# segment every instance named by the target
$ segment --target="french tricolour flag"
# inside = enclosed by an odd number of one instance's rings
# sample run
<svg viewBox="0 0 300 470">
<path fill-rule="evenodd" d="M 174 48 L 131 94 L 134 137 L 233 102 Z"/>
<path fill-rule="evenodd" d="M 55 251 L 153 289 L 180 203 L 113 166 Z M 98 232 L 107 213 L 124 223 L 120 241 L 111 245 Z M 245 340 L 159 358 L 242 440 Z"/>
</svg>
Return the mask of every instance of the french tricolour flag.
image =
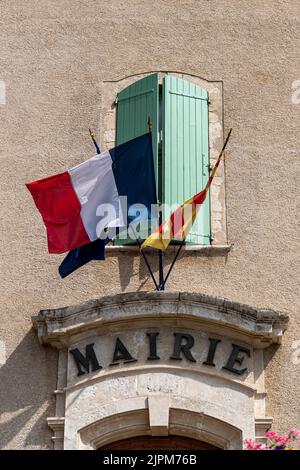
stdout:
<svg viewBox="0 0 300 470">
<path fill-rule="evenodd" d="M 65 172 L 27 184 L 35 203 L 43 218 L 47 232 L 49 253 L 62 253 L 87 244 L 99 238 L 99 223 L 105 214 L 107 226 L 112 227 L 124 227 L 127 223 L 127 209 L 134 204 L 143 204 L 148 210 L 149 218 L 151 218 L 151 205 L 156 203 L 156 191 L 151 136 L 150 132 L 118 146 L 113 149 L 105 151 L 76 166 Z M 127 196 L 127 206 L 120 204 L 120 196 Z"/>
</svg>

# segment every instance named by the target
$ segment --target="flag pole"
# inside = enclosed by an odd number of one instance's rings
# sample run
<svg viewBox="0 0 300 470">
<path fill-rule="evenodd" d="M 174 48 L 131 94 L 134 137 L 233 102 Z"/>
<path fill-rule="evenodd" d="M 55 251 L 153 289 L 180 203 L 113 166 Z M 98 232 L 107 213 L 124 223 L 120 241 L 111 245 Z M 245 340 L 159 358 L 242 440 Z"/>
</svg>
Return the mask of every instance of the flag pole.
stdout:
<svg viewBox="0 0 300 470">
<path fill-rule="evenodd" d="M 165 282 L 164 278 L 163 261 L 163 251 L 161 250 L 159 250 L 159 290 L 164 290 Z M 162 222 L 162 218 L 160 214 L 160 226 Z"/>
<path fill-rule="evenodd" d="M 159 289 L 158 285 L 155 279 L 149 263 L 144 253 L 141 249 L 141 245 L 140 241 L 137 237 L 135 231 L 132 226 L 130 226 L 132 229 L 134 236 L 139 247 L 147 267 L 154 283 L 156 290 L 160 290 Z M 95 146 L 97 153 L 98 154 L 102 153 L 101 152 L 96 140 L 94 134 L 90 128 L 89 127 L 89 132 L 92 140 Z"/>
<path fill-rule="evenodd" d="M 164 290 L 164 287 L 169 277 L 182 248 L 186 239 L 183 238 L 178 249 L 174 258 L 168 271 L 164 281 L 163 282 L 162 288 L 159 290 Z M 229 140 L 232 131 L 232 127 L 229 131 L 225 141 L 224 142 L 223 146 L 219 154 L 217 161 L 221 158 L 224 152 Z M 210 184 L 209 179 L 207 185 L 209 185 Z"/>
<path fill-rule="evenodd" d="M 166 276 L 163 285 L 163 289 L 161 290 L 164 290 L 164 287 L 175 264 L 183 246 L 184 242 L 184 239 L 180 244 L 180 245 L 172 262 Z"/>
<path fill-rule="evenodd" d="M 163 257 L 164 255 L 162 250 L 159 250 L 158 256 L 159 260 L 159 281 L 158 290 L 164 290 L 164 283 L 165 285 L 164 278 L 163 259 Z M 152 125 L 150 116 L 149 114 L 147 123 L 148 125 L 148 130 L 151 134 L 152 130 Z M 159 225 L 163 224 L 162 223 L 162 214 L 161 209 L 159 206 Z M 160 201 L 158 201 L 159 205 L 160 205 Z"/>
<path fill-rule="evenodd" d="M 159 286 L 155 278 L 149 262 L 145 254 L 141 248 L 141 243 L 131 223 L 130 226 L 130 227 L 132 230 L 134 237 L 139 248 L 148 270 L 157 291 L 160 290 Z M 147 125 L 148 123 L 148 129 L 151 134 L 151 132 L 152 126 L 150 116 L 148 116 L 148 120 Z"/>
<path fill-rule="evenodd" d="M 130 228 L 131 228 L 135 238 L 140 250 L 140 252 L 142 255 L 147 267 L 152 279 L 154 284 L 157 291 L 159 290 L 159 287 L 153 274 L 151 267 L 145 254 L 141 248 L 141 244 L 131 223 Z"/>
<path fill-rule="evenodd" d="M 94 134 L 90 128 L 89 129 L 90 136 L 95 146 L 97 154 L 100 154 L 100 152 L 101 154 L 100 149 L 95 138 Z"/>
</svg>

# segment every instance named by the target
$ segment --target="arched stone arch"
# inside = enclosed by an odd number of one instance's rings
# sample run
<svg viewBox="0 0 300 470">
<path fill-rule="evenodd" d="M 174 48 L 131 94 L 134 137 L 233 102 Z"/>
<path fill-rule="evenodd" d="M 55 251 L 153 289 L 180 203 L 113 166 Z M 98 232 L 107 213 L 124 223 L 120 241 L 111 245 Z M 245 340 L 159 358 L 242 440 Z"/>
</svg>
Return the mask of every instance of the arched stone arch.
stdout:
<svg viewBox="0 0 300 470">
<path fill-rule="evenodd" d="M 242 446 L 242 431 L 235 427 L 217 418 L 208 416 L 203 413 L 192 411 L 188 409 L 169 408 L 169 421 L 167 431 L 164 429 L 155 429 L 154 436 L 181 436 L 208 443 L 218 448 L 229 450 L 240 449 Z M 153 436 L 153 429 L 149 415 L 149 409 L 142 408 L 111 415 L 92 423 L 78 431 L 79 448 L 87 450 L 100 448 L 114 442 L 129 438 L 141 436 Z"/>
</svg>

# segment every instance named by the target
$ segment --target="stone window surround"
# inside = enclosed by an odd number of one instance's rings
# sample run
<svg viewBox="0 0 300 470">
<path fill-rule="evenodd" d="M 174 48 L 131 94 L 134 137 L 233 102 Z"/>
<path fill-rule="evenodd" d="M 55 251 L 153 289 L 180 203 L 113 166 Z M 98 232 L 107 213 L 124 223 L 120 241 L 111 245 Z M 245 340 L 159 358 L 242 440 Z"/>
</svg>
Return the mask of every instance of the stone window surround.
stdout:
<svg viewBox="0 0 300 470">
<path fill-rule="evenodd" d="M 116 125 L 116 108 L 115 101 L 117 93 L 136 81 L 144 77 L 153 73 L 160 73 L 160 80 L 166 75 L 172 75 L 189 81 L 208 91 L 209 97 L 209 148 L 210 164 L 214 165 L 224 141 L 223 81 L 217 80 L 216 81 L 208 80 L 198 76 L 176 71 L 166 71 L 153 70 L 112 80 L 104 80 L 101 84 L 100 121 L 100 139 L 101 149 L 115 147 Z M 190 245 L 183 246 L 183 250 L 194 252 L 200 251 L 202 255 L 226 255 L 230 250 L 232 245 L 228 244 L 227 233 L 226 210 L 225 183 L 225 163 L 223 159 L 212 184 L 210 193 L 211 207 L 211 224 L 212 246 Z M 113 254 L 124 251 L 134 253 L 138 251 L 138 246 L 106 246 L 107 253 Z"/>
<path fill-rule="evenodd" d="M 157 321 L 161 324 L 162 320 L 183 326 L 196 324 L 202 328 L 208 325 L 216 332 L 226 333 L 250 344 L 255 348 L 255 386 L 251 386 L 231 380 L 231 387 L 235 387 L 243 393 L 248 393 L 255 397 L 255 415 L 252 419 L 255 424 L 255 437 L 262 440 L 265 431 L 271 427 L 272 419 L 265 416 L 264 367 L 262 349 L 272 344 L 280 344 L 283 333 L 287 326 L 288 316 L 272 310 L 257 309 L 223 299 L 200 294 L 167 292 L 139 292 L 119 295 L 92 300 L 76 306 L 42 311 L 32 318 L 34 326 L 37 330 L 40 342 L 59 349 L 58 377 L 56 394 L 56 416 L 47 418 L 48 424 L 54 433 L 53 440 L 55 449 L 62 449 L 64 444 L 65 404 L 66 393 L 77 393 L 81 388 L 97 383 L 97 376 L 67 387 L 66 379 L 67 361 L 67 347 L 80 339 L 89 338 L 102 330 L 109 331 L 123 330 L 128 321 L 138 327 Z M 124 401 L 117 412 L 113 403 L 106 411 L 106 416 L 78 429 L 78 439 L 77 448 L 93 449 L 119 439 L 136 435 L 166 435 L 166 433 L 178 435 L 182 427 L 176 416 L 181 413 L 193 414 L 194 424 L 184 430 L 185 435 L 207 441 L 224 449 L 241 448 L 241 429 L 221 419 L 207 415 L 204 410 L 197 410 L 197 403 L 177 401 L 175 396 L 168 397 L 150 393 L 150 395 Z M 159 400 L 160 405 L 164 404 L 164 412 L 157 416 L 155 408 Z M 226 441 L 226 433 L 231 437 Z M 203 423 L 198 426 L 199 420 Z M 120 419 L 122 423 L 120 430 Z"/>
</svg>

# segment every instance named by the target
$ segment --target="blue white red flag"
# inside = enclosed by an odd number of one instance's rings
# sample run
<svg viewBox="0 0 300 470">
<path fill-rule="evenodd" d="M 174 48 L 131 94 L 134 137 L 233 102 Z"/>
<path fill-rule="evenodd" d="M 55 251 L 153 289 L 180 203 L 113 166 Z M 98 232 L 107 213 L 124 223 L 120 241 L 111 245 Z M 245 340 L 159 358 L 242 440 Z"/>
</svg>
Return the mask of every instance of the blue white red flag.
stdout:
<svg viewBox="0 0 300 470">
<path fill-rule="evenodd" d="M 118 146 L 113 149 L 105 151 L 76 166 L 65 172 L 27 184 L 27 186 L 44 221 L 47 232 L 49 253 L 62 253 L 82 246 L 101 238 L 106 239 L 107 235 L 104 229 L 126 227 L 130 221 L 134 219 L 131 208 L 135 205 L 143 205 L 147 210 L 147 215 L 143 214 L 143 218 L 152 218 L 151 205 L 156 204 L 156 192 L 151 135 L 148 133 Z M 122 197 L 126 198 L 125 206 L 122 202 Z"/>
</svg>

